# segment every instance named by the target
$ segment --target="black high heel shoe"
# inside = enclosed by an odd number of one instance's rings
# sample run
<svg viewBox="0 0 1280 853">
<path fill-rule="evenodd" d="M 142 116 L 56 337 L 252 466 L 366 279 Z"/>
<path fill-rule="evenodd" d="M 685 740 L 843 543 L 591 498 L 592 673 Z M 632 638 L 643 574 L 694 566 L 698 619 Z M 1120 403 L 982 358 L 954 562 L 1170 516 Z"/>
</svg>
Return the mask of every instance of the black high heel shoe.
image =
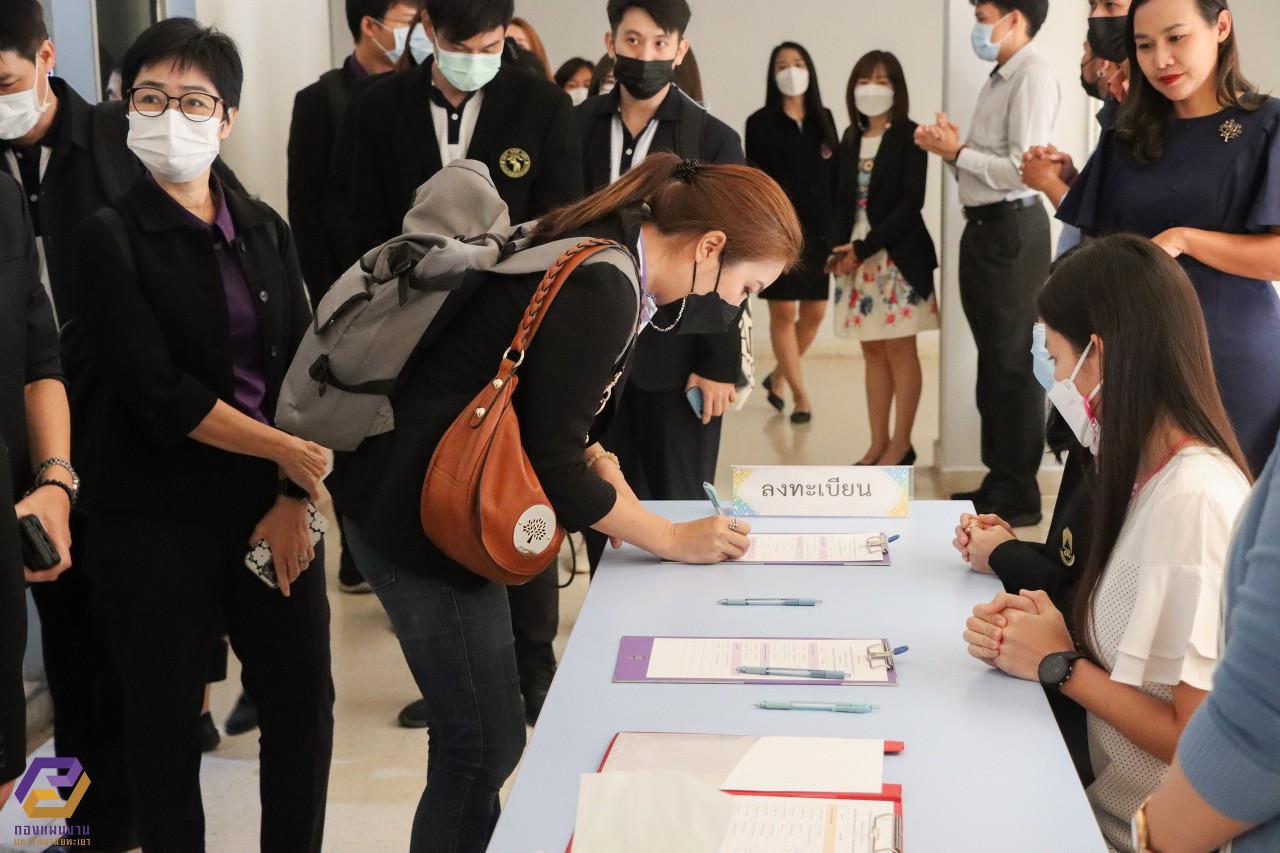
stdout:
<svg viewBox="0 0 1280 853">
<path fill-rule="evenodd" d="M 785 400 L 780 396 L 774 393 L 773 384 L 773 373 L 769 373 L 761 382 L 767 393 L 767 402 L 776 410 L 780 412 L 785 408 Z"/>
<path fill-rule="evenodd" d="M 910 446 L 908 452 L 900 461 L 896 463 L 896 466 L 909 466 L 914 465 L 917 459 L 917 455 L 913 446 Z"/>
</svg>

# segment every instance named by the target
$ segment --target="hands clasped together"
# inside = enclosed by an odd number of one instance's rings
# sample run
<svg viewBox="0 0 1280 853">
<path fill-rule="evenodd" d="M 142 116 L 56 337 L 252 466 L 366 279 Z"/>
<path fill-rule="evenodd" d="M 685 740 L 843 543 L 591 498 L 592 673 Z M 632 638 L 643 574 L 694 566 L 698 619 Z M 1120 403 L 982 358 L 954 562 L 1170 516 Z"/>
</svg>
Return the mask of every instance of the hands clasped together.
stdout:
<svg viewBox="0 0 1280 853">
<path fill-rule="evenodd" d="M 1016 677 L 1028 680 L 1038 680 L 1039 663 L 1049 654 L 1074 649 L 1074 643 L 1064 617 L 1044 591 L 1021 590 L 1017 596 L 1002 591 L 991 602 L 976 605 L 963 633 L 970 654 L 988 664 Z"/>
</svg>

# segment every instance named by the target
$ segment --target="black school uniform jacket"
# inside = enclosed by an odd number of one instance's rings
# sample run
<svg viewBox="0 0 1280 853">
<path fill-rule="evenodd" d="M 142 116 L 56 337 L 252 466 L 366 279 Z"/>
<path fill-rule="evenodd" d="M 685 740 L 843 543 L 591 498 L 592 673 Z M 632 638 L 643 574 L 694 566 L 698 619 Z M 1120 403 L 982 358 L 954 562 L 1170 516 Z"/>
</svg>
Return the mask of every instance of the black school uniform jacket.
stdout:
<svg viewBox="0 0 1280 853">
<path fill-rule="evenodd" d="M 736 325 L 725 333 L 710 335 L 679 335 L 675 331 L 664 334 L 652 329 L 643 332 L 638 339 L 630 380 L 637 388 L 652 392 L 683 392 L 691 373 L 716 382 L 734 382 L 738 378 L 741 353 L 740 331 Z M 655 115 L 658 124 L 649 152 L 666 151 L 705 163 L 744 164 L 745 159 L 740 138 L 733 129 L 708 114 L 706 109 L 673 85 Z M 575 109 L 585 158 L 585 171 L 588 191 L 593 192 L 609 184 L 611 165 L 612 118 L 620 108 L 620 93 L 616 91 L 589 99 Z M 689 123 L 696 123 L 697 133 L 689 133 Z M 693 278 L 692 262 L 688 274 Z"/>
<path fill-rule="evenodd" d="M 431 60 L 411 70 L 386 75 L 370 83 L 349 106 L 346 121 L 355 141 L 350 164 L 349 194 L 353 220 L 347 255 L 354 258 L 400 234 L 402 222 L 417 189 L 443 167 L 431 109 Z M 466 157 L 485 163 L 503 200 L 507 203 L 512 223 L 526 222 L 582 196 L 582 153 L 568 96 L 555 85 L 506 64 L 486 87 Z M 510 169 L 511 154 L 517 151 L 528 157 L 527 169 Z"/>
<path fill-rule="evenodd" d="M 865 240 L 856 242 L 853 250 L 862 260 L 885 248 L 908 283 L 921 297 L 926 298 L 934 291 L 933 272 L 938 266 L 934 244 L 923 219 L 922 212 L 927 184 L 928 155 L 914 143 L 915 122 L 907 121 L 889 128 L 884 134 L 876 157 L 869 190 L 867 213 L 872 228 Z M 837 201 L 838 219 L 837 226 L 842 242 L 852 233 L 857 207 L 860 135 L 855 127 L 847 130 L 841 145 Z"/>
</svg>

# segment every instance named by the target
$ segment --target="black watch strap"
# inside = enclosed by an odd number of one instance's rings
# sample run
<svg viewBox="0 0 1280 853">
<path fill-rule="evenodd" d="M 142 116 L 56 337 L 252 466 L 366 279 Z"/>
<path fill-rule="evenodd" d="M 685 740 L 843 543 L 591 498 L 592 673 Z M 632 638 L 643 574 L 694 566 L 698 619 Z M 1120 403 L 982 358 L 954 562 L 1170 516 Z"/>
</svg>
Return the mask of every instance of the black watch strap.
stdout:
<svg viewBox="0 0 1280 853">
<path fill-rule="evenodd" d="M 310 500 L 310 495 L 305 489 L 295 483 L 291 479 L 283 478 L 278 481 L 277 488 L 277 494 L 299 501 L 306 501 Z"/>
<path fill-rule="evenodd" d="M 1069 680 L 1077 661 L 1085 656 L 1076 649 L 1048 654 L 1041 662 L 1038 669 L 1039 680 L 1045 688 L 1056 693 L 1061 691 L 1062 686 Z"/>
</svg>

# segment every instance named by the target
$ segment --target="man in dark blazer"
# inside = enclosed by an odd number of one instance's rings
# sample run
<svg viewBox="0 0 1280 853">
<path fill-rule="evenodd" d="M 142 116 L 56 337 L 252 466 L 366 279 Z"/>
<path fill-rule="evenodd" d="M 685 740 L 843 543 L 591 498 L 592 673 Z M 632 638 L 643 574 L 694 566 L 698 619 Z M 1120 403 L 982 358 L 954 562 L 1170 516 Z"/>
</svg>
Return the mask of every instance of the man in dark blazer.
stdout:
<svg viewBox="0 0 1280 853">
<path fill-rule="evenodd" d="M 349 109 L 343 134 L 353 134 L 354 151 L 347 189 L 354 222 L 347 245 L 350 260 L 398 235 L 417 188 L 452 160 L 464 157 L 485 162 L 514 223 L 530 220 L 582 196 L 582 153 L 569 97 L 550 81 L 539 79 L 502 60 L 506 29 L 514 14 L 513 0 L 427 0 L 422 24 L 433 45 L 433 56 L 416 68 L 371 81 Z M 508 589 L 526 719 L 535 722 L 556 668 L 552 644 L 558 629 L 558 591 L 554 565 L 531 583 Z"/>
<path fill-rule="evenodd" d="M 7 175 L 0 175 L 0 443 L 4 446 L 0 456 L 0 807 L 5 799 L 5 789 L 26 765 L 26 705 L 23 684 L 23 661 L 26 638 L 26 606 L 16 518 L 34 515 L 58 550 L 60 562 L 47 570 L 25 572 L 27 581 L 55 581 L 70 565 L 70 511 L 76 485 L 67 467 L 70 454 L 70 417 L 61 365 L 57 326 L 39 274 L 40 264 L 31 220 L 19 185 Z"/>
<path fill-rule="evenodd" d="M 514 222 L 526 221 L 580 197 L 582 190 L 582 160 L 569 97 L 549 81 L 539 80 L 501 62 L 506 26 L 515 10 L 510 0 L 427 0 L 424 24 L 435 54 L 417 68 L 373 82 L 349 110 L 347 120 L 355 135 L 354 161 L 350 175 L 351 210 L 355 221 L 350 243 L 356 256 L 398 235 L 417 188 L 451 160 L 464 157 L 485 162 Z M 441 51 L 450 56 L 467 54 L 498 70 L 490 77 L 485 73 L 468 79 L 441 66 Z"/>
<path fill-rule="evenodd" d="M 608 9 L 610 28 L 605 44 L 616 59 L 614 91 L 589 99 L 576 109 L 583 144 L 588 192 L 609 185 L 650 151 L 668 151 L 706 163 L 745 163 L 740 136 L 673 84 L 674 70 L 689 50 L 683 35 L 691 16 L 686 0 L 609 0 Z M 601 443 L 618 455 L 628 480 L 641 499 L 674 500 L 703 498 L 702 482 L 714 480 L 721 430 L 721 416 L 733 399 L 741 355 L 740 330 L 736 325 L 724 334 L 683 335 L 646 326 L 638 339 L 631 373 L 615 421 Z M 696 417 L 685 393 L 694 387 L 703 392 L 703 417 Z M 603 538 L 587 534 L 593 566 L 603 548 Z"/>
<path fill-rule="evenodd" d="M 334 146 L 354 85 L 358 79 L 391 71 L 405 48 L 408 30 L 418 19 L 424 0 L 346 0 L 346 19 L 356 47 L 340 67 L 327 71 L 315 82 L 300 90 L 295 97 L 288 144 L 288 173 L 287 190 L 288 214 L 305 280 L 314 306 L 346 268 L 340 264 L 337 246 L 344 238 L 339 223 L 345 220 L 331 211 L 327 191 L 333 166 Z"/>
</svg>

